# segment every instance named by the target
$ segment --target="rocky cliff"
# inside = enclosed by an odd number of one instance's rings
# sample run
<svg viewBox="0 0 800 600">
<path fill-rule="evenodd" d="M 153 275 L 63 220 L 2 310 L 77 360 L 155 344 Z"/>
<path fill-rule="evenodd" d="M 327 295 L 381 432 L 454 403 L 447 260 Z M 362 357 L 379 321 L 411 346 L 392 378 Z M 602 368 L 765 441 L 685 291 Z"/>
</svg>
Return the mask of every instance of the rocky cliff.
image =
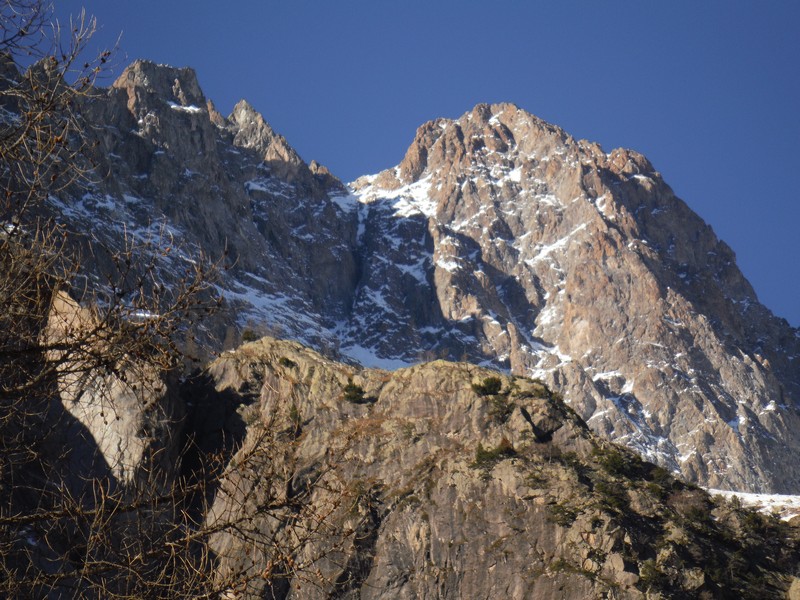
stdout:
<svg viewBox="0 0 800 600">
<path fill-rule="evenodd" d="M 676 481 L 665 471 L 598 437 L 559 397 L 539 381 L 497 374 L 469 364 L 438 361 L 392 372 L 359 369 L 332 362 L 297 344 L 265 339 L 226 353 L 208 367 L 202 388 L 188 386 L 187 396 L 205 417 L 197 439 L 200 446 L 239 433 L 206 520 L 209 527 L 237 523 L 210 538 L 218 560 L 217 581 L 233 576 L 247 583 L 235 591 L 235 597 L 317 598 L 754 598 L 785 597 L 797 562 L 798 544 L 790 527 L 711 498 L 700 489 Z M 223 415 L 220 399 L 235 398 Z"/>
<path fill-rule="evenodd" d="M 26 428 L 36 462 L 13 465 L 13 484 L 0 486 L 5 510 L 0 514 L 1 590 L 10 597 L 75 598 L 196 597 L 296 599 L 331 598 L 618 598 L 798 598 L 800 538 L 796 527 L 715 497 L 593 433 L 560 396 L 538 380 L 501 374 L 468 363 L 432 362 L 390 372 L 337 363 L 297 343 L 266 338 L 227 352 L 166 395 L 163 389 L 144 389 L 133 379 L 94 378 L 81 398 L 63 396 L 40 414 L 23 415 L 36 429 Z M 121 421 L 105 425 L 109 435 L 97 436 L 104 398 Z M 108 444 L 125 436 L 142 438 L 129 446 Z M 117 400 L 113 389 L 127 386 L 129 393 Z M 75 314 L 70 303 L 54 319 Z M 131 430 L 150 424 L 150 436 Z"/>
<path fill-rule="evenodd" d="M 97 144 L 92 183 L 50 200 L 53 209 L 76 230 L 88 230 L 111 245 L 124 236 L 172 249 L 159 264 L 163 281 L 178 281 L 198 250 L 225 260 L 216 287 L 226 299 L 225 309 L 199 333 L 233 344 L 244 329 L 276 332 L 366 365 L 396 367 L 437 356 L 503 368 L 517 375 L 538 377 L 563 393 L 568 404 L 597 432 L 698 483 L 722 489 L 792 492 L 800 490 L 798 396 L 800 389 L 796 366 L 800 343 L 797 332 L 764 308 L 737 268 L 732 251 L 670 189 L 646 158 L 630 150 L 603 151 L 598 145 L 582 141 L 512 105 L 480 105 L 457 120 L 439 119 L 422 126 L 400 166 L 356 181 L 348 189 L 316 162 L 307 163 L 244 101 L 225 119 L 203 95 L 192 71 L 137 61 L 81 109 Z"/>
</svg>

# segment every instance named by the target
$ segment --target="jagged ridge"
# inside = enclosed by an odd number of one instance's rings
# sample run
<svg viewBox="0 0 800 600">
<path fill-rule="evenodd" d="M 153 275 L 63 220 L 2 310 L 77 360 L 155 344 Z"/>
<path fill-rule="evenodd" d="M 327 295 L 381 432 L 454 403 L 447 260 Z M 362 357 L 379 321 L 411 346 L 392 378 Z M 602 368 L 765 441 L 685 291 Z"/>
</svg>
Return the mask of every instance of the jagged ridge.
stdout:
<svg viewBox="0 0 800 600">
<path fill-rule="evenodd" d="M 96 185 L 52 201 L 74 228 L 89 227 L 112 242 L 123 223 L 138 236 L 152 235 L 152 222 L 164 221 L 168 234 L 186 249 L 166 263 L 164 278 L 176 277 L 193 249 L 202 248 L 213 257 L 228 252 L 230 268 L 218 284 L 229 306 L 211 327 L 233 344 L 243 327 L 280 329 L 281 333 L 373 365 L 398 366 L 432 355 L 467 359 L 542 378 L 563 390 L 569 403 L 596 431 L 623 442 L 690 479 L 719 488 L 791 492 L 800 487 L 800 472 L 792 457 L 799 451 L 796 361 L 799 343 L 796 332 L 761 306 L 735 264 L 733 253 L 669 188 L 645 158 L 628 150 L 603 151 L 598 145 L 575 139 L 512 105 L 480 105 L 456 121 L 440 119 L 422 126 L 400 166 L 354 182 L 351 193 L 315 162 L 308 167 L 248 104 L 241 102 L 225 120 L 204 97 L 191 70 L 163 67 L 139 61 L 82 110 L 100 142 Z"/>
</svg>

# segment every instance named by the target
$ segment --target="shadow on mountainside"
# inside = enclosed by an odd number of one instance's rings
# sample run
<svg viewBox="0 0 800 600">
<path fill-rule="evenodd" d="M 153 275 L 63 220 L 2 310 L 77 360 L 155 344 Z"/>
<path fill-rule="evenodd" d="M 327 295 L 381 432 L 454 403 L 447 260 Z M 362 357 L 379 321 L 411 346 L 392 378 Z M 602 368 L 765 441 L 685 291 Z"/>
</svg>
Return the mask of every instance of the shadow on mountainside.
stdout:
<svg viewBox="0 0 800 600">
<path fill-rule="evenodd" d="M 0 588 L 35 597 L 41 593 L 53 598 L 72 598 L 80 588 L 80 573 L 87 561 L 102 560 L 105 548 L 98 549 L 92 541 L 98 516 L 114 509 L 108 504 L 120 491 L 120 486 L 90 431 L 64 407 L 52 384 L 50 394 L 25 398 L 24 405 L 4 397 L 0 408 L 3 414 L 0 436 L 2 443 L 3 466 L 0 482 L 0 560 L 4 573 L 13 573 Z"/>
<path fill-rule="evenodd" d="M 187 415 L 183 433 L 184 438 L 180 473 L 187 481 L 190 486 L 197 486 L 197 492 L 189 499 L 188 504 L 197 522 L 202 522 L 208 507 L 212 506 L 219 487 L 220 477 L 232 458 L 242 445 L 248 428 L 236 409 L 243 405 L 250 404 L 252 400 L 230 389 L 220 391 L 216 389 L 213 378 L 205 371 L 195 373 L 182 383 L 179 393 L 187 408 Z"/>
</svg>

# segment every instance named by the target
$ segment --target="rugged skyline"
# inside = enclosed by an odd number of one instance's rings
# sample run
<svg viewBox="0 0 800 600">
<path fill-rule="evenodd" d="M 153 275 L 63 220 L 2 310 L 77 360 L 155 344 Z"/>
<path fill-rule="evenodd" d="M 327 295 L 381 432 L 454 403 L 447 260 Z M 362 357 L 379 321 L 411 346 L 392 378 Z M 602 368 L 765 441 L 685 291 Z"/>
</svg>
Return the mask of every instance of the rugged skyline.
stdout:
<svg viewBox="0 0 800 600">
<path fill-rule="evenodd" d="M 419 124 L 438 117 L 456 118 L 479 102 L 512 102 L 582 138 L 600 142 L 606 151 L 623 146 L 644 153 L 672 186 L 736 252 L 738 263 L 764 303 L 796 326 L 800 323 L 800 265 L 796 264 L 795 229 L 800 210 L 791 193 L 800 137 L 798 62 L 800 42 L 792 29 L 800 9 L 789 2 L 760 6 L 745 2 L 671 3 L 667 6 L 633 6 L 621 3 L 493 4 L 490 11 L 479 3 L 409 3 L 394 7 L 363 2 L 332 5 L 316 2 L 285 4 L 237 3 L 237 10 L 220 10 L 215 5 L 183 2 L 127 4 L 71 1 L 58 4 L 60 16 L 86 6 L 102 26 L 94 44 L 109 47 L 123 33 L 107 85 L 136 57 L 197 69 L 206 93 L 225 115 L 244 96 L 309 161 L 315 158 L 345 180 L 397 165 Z"/>
<path fill-rule="evenodd" d="M 160 261 L 160 280 L 177 282 L 196 251 L 227 258 L 218 286 L 227 301 L 222 311 L 200 328 L 210 350 L 233 347 L 249 334 L 273 333 L 367 365 L 394 368 L 437 357 L 501 367 L 515 374 L 542 379 L 555 388 L 591 427 L 692 480 L 723 489 L 793 492 L 800 477 L 793 465 L 798 446 L 796 361 L 800 353 L 798 333 L 763 307 L 736 265 L 731 249 L 673 191 L 643 155 L 622 148 L 607 152 L 510 104 L 479 105 L 456 120 L 439 119 L 422 124 L 399 166 L 357 179 L 349 191 L 322 164 L 305 162 L 250 104 L 241 101 L 226 119 L 207 101 L 194 72 L 137 60 L 110 87 L 85 104 L 81 112 L 97 139 L 95 184 L 51 197 L 48 203 L 73 231 L 91 231 L 96 240 L 115 247 L 127 232 L 145 241 L 162 227 L 171 250 Z"/>
<path fill-rule="evenodd" d="M 421 121 L 401 161 L 345 185 L 326 165 L 304 159 L 246 99 L 220 113 L 193 69 L 136 59 L 107 87 L 87 88 L 88 77 L 63 85 L 72 57 L 65 48 L 20 73 L 7 52 L 0 61 L 0 117 L 5 198 L 0 225 L 2 331 L 0 338 L 0 594 L 4 597 L 99 597 L 354 598 L 596 598 L 800 598 L 800 517 L 790 509 L 800 498 L 754 494 L 732 503 L 710 493 L 800 491 L 800 332 L 760 303 L 727 244 L 680 198 L 644 154 L 624 148 L 605 149 L 510 103 L 479 103 L 456 118 Z M 14 0 L 2 12 L 7 47 L 35 36 L 42 3 Z M 786 513 L 763 516 L 742 507 L 757 496 Z"/>
</svg>

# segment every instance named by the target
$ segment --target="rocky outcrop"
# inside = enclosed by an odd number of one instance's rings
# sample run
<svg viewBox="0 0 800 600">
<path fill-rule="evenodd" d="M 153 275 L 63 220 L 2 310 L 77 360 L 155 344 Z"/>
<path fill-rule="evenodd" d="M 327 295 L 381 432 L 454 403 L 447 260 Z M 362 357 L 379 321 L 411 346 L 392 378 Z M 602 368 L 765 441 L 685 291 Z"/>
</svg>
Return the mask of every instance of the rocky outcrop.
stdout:
<svg viewBox="0 0 800 600">
<path fill-rule="evenodd" d="M 95 377 L 81 396 L 56 398 L 35 420 L 32 414 L 15 415 L 39 426 L 24 430 L 31 443 L 15 452 L 35 458 L 27 463 L 14 455 L 2 473 L 0 523 L 2 590 L 10 597 L 108 597 L 339 598 L 670 598 L 783 598 L 795 595 L 800 539 L 796 528 L 706 493 L 594 434 L 560 396 L 539 381 L 502 374 L 469 364 L 437 361 L 391 372 L 363 369 L 332 361 L 296 343 L 265 338 L 225 353 L 202 371 L 185 380 L 175 399 L 185 418 L 159 420 L 163 440 L 179 440 L 169 470 L 159 470 L 145 457 L 136 468 L 151 477 L 128 478 L 111 459 L 137 460 L 132 447 L 117 454 L 102 435 L 93 394 L 110 380 Z M 124 395 L 114 397 L 113 411 L 134 408 Z M 119 439 L 136 435 L 123 426 L 137 421 L 124 414 Z M 66 300 L 53 325 L 75 313 Z M 83 411 L 62 409 L 69 403 L 85 404 Z"/>
<path fill-rule="evenodd" d="M 218 582 L 237 576 L 247 584 L 228 590 L 232 597 L 321 598 L 584 598 L 707 597 L 785 597 L 797 559 L 797 544 L 778 523 L 709 498 L 705 492 L 672 479 L 667 472 L 597 437 L 573 411 L 542 383 L 519 377 L 504 376 L 467 364 L 438 361 L 392 372 L 359 369 L 332 362 L 299 345 L 267 338 L 222 355 L 206 372 L 217 394 L 205 397 L 208 407 L 230 394 L 242 400 L 226 419 L 209 415 L 218 430 L 233 431 L 245 423 L 208 515 L 212 546 L 219 560 Z"/>
<path fill-rule="evenodd" d="M 57 390 L 64 412 L 70 414 L 86 431 L 91 439 L 90 446 L 98 457 L 86 457 L 91 461 L 98 459 L 105 463 L 114 482 L 126 485 L 162 478 L 176 470 L 180 445 L 180 424 L 184 418 L 183 409 L 168 383 L 168 376 L 147 360 L 124 354 L 118 357 L 107 350 L 115 345 L 124 347 L 108 323 L 102 323 L 92 311 L 82 307 L 64 291 L 55 293 L 41 342 L 48 362 L 54 366 Z M 123 335 L 137 335 L 135 328 Z"/>
<path fill-rule="evenodd" d="M 792 492 L 800 488 L 800 472 L 793 458 L 800 448 L 797 401 L 800 390 L 796 366 L 800 345 L 798 333 L 763 307 L 736 266 L 733 253 L 670 189 L 647 159 L 629 150 L 604 151 L 596 144 L 579 140 L 510 104 L 480 105 L 457 120 L 438 119 L 421 127 L 400 166 L 353 182 L 350 193 L 321 165 L 306 162 L 244 101 L 225 119 L 202 94 L 193 72 L 138 61 L 81 109 L 97 143 L 93 183 L 49 200 L 58 217 L 110 247 L 127 240 L 159 248 L 159 279 L 179 282 L 200 251 L 223 262 L 215 288 L 226 298 L 222 312 L 195 329 L 203 349 L 235 345 L 244 331 L 279 333 L 366 365 L 396 367 L 435 357 L 465 360 L 539 378 L 564 391 L 565 399 L 595 431 L 623 443 L 690 480 L 721 489 Z"/>
</svg>

